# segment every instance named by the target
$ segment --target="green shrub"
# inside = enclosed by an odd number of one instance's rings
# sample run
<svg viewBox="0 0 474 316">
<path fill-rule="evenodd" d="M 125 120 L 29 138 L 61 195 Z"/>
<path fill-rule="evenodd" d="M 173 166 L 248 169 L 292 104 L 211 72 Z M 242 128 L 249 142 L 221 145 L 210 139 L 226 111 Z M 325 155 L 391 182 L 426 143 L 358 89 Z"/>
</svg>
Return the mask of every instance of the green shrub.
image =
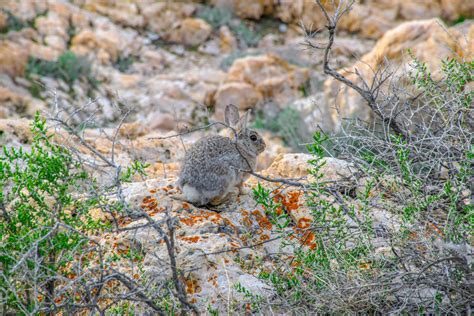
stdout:
<svg viewBox="0 0 474 316">
<path fill-rule="evenodd" d="M 92 85 L 98 84 L 92 76 L 92 70 L 90 62 L 84 57 L 76 56 L 72 51 L 68 51 L 59 56 L 59 58 L 55 61 L 49 61 L 31 57 L 29 57 L 26 71 L 27 77 L 33 74 L 50 77 L 63 80 L 70 86 L 72 86 L 76 80 L 85 79 Z"/>
<path fill-rule="evenodd" d="M 224 9 L 206 6 L 198 12 L 197 16 L 202 19 L 209 23 L 214 29 L 218 29 L 222 26 L 227 25 L 234 34 L 240 42 L 246 46 L 252 47 L 257 45 L 261 38 L 261 35 L 258 28 L 251 28 L 243 21 L 235 17 L 231 11 Z"/>
<path fill-rule="evenodd" d="M 278 135 L 282 138 L 286 145 L 296 150 L 301 149 L 301 144 L 310 140 L 310 135 L 302 118 L 300 113 L 296 110 L 290 107 L 286 107 L 278 113 L 276 117 L 271 117 L 265 116 L 264 112 L 258 114 L 254 124 L 254 128 L 261 129 L 266 129 Z"/>
<path fill-rule="evenodd" d="M 222 26 L 229 24 L 233 18 L 233 13 L 229 10 L 213 7 L 205 6 L 198 12 L 197 16 L 205 21 L 211 25 L 214 29 L 218 29 Z"/>
<path fill-rule="evenodd" d="M 258 51 L 251 52 L 239 50 L 236 50 L 229 54 L 224 58 L 221 61 L 219 66 L 222 70 L 226 71 L 231 67 L 235 60 L 249 56 L 256 56 L 262 53 Z"/>
<path fill-rule="evenodd" d="M 230 30 L 234 33 L 237 38 L 247 46 L 252 47 L 257 46 L 261 38 L 261 34 L 260 34 L 258 29 L 254 28 L 250 28 L 244 21 L 239 20 L 237 21 L 232 21 L 229 25 Z"/>
<path fill-rule="evenodd" d="M 4 9 L 0 9 L 0 12 L 6 13 L 7 17 L 7 21 L 6 26 L 2 29 L 0 29 L 0 33 L 6 33 L 10 31 L 18 31 L 26 27 L 30 27 L 32 25 L 31 24 L 27 22 L 20 19 L 13 14 L 9 11 Z"/>
<path fill-rule="evenodd" d="M 98 232 L 104 226 L 90 216 L 89 210 L 97 205 L 98 201 L 94 198 L 74 196 L 81 192 L 81 183 L 90 180 L 80 163 L 74 160 L 71 153 L 66 149 L 53 143 L 47 132 L 45 121 L 37 114 L 32 126 L 33 140 L 30 150 L 3 147 L 3 154 L 0 158 L 0 234 L 1 238 L 0 249 L 0 300 L 4 308 L 0 311 L 7 314 L 11 311 L 20 311 L 25 314 L 35 314 L 44 308 L 51 308 L 62 283 L 61 279 L 74 272 L 71 260 L 77 260 L 79 255 L 88 247 L 88 239 L 84 236 L 90 232 Z M 62 296 L 72 300 L 75 293 L 61 291 Z"/>
<path fill-rule="evenodd" d="M 120 55 L 117 60 L 115 64 L 115 68 L 117 69 L 121 72 L 127 72 L 130 67 L 135 61 L 134 57 L 130 56 L 125 57 L 121 55 Z"/>
<path fill-rule="evenodd" d="M 336 137 L 316 133 L 308 150 L 312 155 L 309 172 L 315 181 L 300 187 L 305 192 L 306 207 L 311 213 L 312 221 L 306 229 L 300 229 L 288 219 L 289 212 L 275 200 L 272 191 L 259 185 L 254 190 L 255 201 L 264 207 L 276 231 L 281 235 L 281 247 L 292 247 L 291 257 L 278 255 L 273 270 L 263 268 L 260 277 L 274 287 L 277 294 L 271 304 L 296 314 L 311 312 L 343 314 L 362 313 L 414 313 L 453 314 L 466 312 L 466 303 L 472 300 L 466 286 L 470 277 L 472 254 L 470 248 L 474 210 L 472 203 L 474 176 L 474 134 L 472 116 L 473 92 L 465 88 L 473 79 L 474 63 L 446 59 L 442 64 L 442 78 L 436 81 L 422 62 L 414 59 L 412 71 L 409 75 L 411 86 L 402 91 L 416 91 L 417 98 L 410 107 L 405 107 L 396 115 L 412 118 L 405 120 L 406 128 L 411 131 L 409 140 L 393 133 L 381 132 L 355 120 L 350 129 Z M 346 179 L 327 182 L 323 170 L 328 152 L 334 153 L 352 164 L 354 180 Z M 380 221 L 375 214 L 382 212 L 390 215 L 386 222 Z M 304 240 L 311 234 L 313 248 L 305 245 Z M 271 128 L 278 130 L 277 123 Z M 391 94 L 401 91 L 394 89 Z"/>
</svg>

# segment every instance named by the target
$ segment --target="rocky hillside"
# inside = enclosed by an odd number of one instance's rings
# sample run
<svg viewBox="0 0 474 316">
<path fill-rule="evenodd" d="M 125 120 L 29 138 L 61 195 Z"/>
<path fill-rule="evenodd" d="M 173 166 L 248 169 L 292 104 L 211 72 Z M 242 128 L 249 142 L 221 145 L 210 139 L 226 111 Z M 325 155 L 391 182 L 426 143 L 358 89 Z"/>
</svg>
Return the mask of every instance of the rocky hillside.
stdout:
<svg viewBox="0 0 474 316">
<path fill-rule="evenodd" d="M 124 1 L 92 0 L 0 0 L 0 143 L 9 147 L 29 146 L 32 140 L 29 125 L 37 110 L 47 117 L 63 115 L 71 126 L 80 127 L 85 143 L 75 142 L 79 152 L 91 156 L 88 145 L 104 156 L 116 155 L 114 163 L 125 167 L 136 161 L 149 164 L 146 178 L 135 177 L 124 189 L 124 197 L 131 207 L 141 209 L 158 222 L 170 215 L 178 220 L 176 227 L 176 260 L 182 272 L 188 299 L 201 313 L 215 311 L 225 313 L 254 297 L 271 297 L 279 290 L 258 277 L 276 267 L 271 255 L 282 252 L 289 260 L 295 256 L 292 249 L 283 249 L 276 224 L 267 218 L 266 208 L 256 204 L 252 192 L 260 180 L 252 177 L 245 185 L 247 191 L 230 204 L 215 210 L 199 208 L 173 198 L 178 192 L 175 183 L 180 162 L 187 147 L 204 134 L 222 132 L 216 128 L 184 135 L 180 138 L 165 138 L 222 119 L 225 106 L 232 102 L 242 111 L 252 109 L 252 124 L 265 138 L 267 149 L 260 157 L 257 168 L 262 175 L 275 178 L 307 178 L 311 155 L 304 153 L 316 130 L 339 133 L 344 118 L 359 118 L 366 121 L 374 120 L 373 114 L 355 91 L 324 75 L 322 64 L 324 51 L 305 47 L 305 32 L 318 36 L 323 33 L 326 18 L 314 1 L 233 0 L 181 1 L 134 0 Z M 409 1 L 364 0 L 356 2 L 350 12 L 341 19 L 332 53 L 331 65 L 356 82 L 370 81 L 374 70 L 389 62 L 395 74 L 410 69 L 410 55 L 424 62 L 435 77 L 444 58 L 472 60 L 474 53 L 474 2 L 461 0 Z M 142 252 L 139 272 L 134 264 L 114 262 L 117 269 L 133 276 L 138 272 L 153 286 L 153 277 L 169 270 L 163 263 L 168 252 L 153 228 L 126 231 L 128 227 L 144 224 L 142 220 L 120 222 L 121 229 L 97 237 L 107 253 L 127 252 L 138 244 Z M 314 234 L 307 230 L 315 215 L 306 205 L 307 197 L 299 187 L 282 190 L 275 183 L 267 185 L 276 195 L 275 199 L 288 211 L 298 242 L 307 249 L 315 249 Z M 321 181 L 352 180 L 351 188 L 346 197 L 357 203 L 356 196 L 365 189 L 355 180 L 349 163 L 335 158 L 325 158 Z M 401 218 L 382 207 L 373 206 L 374 226 L 385 226 L 390 231 L 399 229 Z M 376 253 L 382 256 L 388 249 L 381 237 Z M 112 219 L 98 209 L 94 217 L 105 222 Z M 101 175 L 100 180 L 104 185 L 113 180 Z M 242 311 L 253 309 L 247 302 Z M 121 129 L 114 135 L 117 125 Z"/>
</svg>

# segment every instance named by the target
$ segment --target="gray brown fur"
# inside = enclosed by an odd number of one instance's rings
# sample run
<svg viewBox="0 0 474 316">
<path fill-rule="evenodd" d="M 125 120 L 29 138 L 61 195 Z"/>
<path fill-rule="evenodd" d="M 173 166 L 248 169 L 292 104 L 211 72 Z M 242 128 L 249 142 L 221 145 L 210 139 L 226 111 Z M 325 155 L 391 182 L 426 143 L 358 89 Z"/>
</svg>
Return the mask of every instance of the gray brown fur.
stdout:
<svg viewBox="0 0 474 316">
<path fill-rule="evenodd" d="M 231 138 L 216 135 L 203 138 L 197 141 L 186 153 L 178 181 L 178 185 L 183 192 L 185 200 L 197 205 L 218 204 L 226 199 L 229 193 L 237 187 L 240 187 L 244 181 L 248 178 L 248 174 L 238 170 L 254 170 L 257 156 L 265 149 L 265 143 L 259 134 L 252 130 L 246 128 L 247 115 L 238 122 L 238 109 L 231 105 L 226 108 L 226 122 L 237 126 L 237 138 L 234 142 Z"/>
</svg>

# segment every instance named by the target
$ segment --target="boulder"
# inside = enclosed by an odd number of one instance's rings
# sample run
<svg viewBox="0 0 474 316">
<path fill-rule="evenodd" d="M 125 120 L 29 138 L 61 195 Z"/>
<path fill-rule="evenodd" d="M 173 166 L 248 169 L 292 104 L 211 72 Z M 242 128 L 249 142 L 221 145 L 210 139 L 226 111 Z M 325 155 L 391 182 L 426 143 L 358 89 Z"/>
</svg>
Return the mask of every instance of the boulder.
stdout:
<svg viewBox="0 0 474 316">
<path fill-rule="evenodd" d="M 311 154 L 293 153 L 289 153 L 285 154 L 281 154 L 277 156 L 269 168 L 264 171 L 264 173 L 273 177 L 284 178 L 306 178 L 306 181 L 316 181 L 310 175 L 309 171 L 312 167 L 308 161 L 315 158 Z M 346 161 L 330 157 L 323 158 L 324 164 L 319 171 L 323 176 L 322 181 L 339 181 L 351 177 L 354 170 L 352 166 Z"/>
<path fill-rule="evenodd" d="M 252 85 L 263 97 L 272 99 L 279 104 L 285 104 L 290 101 L 301 95 L 300 87 L 304 85 L 309 78 L 309 71 L 308 69 L 292 65 L 275 55 L 270 54 L 265 55 L 244 57 L 236 60 L 229 69 L 226 78 L 226 82 L 243 82 Z"/>
<path fill-rule="evenodd" d="M 398 12 L 398 5 L 395 3 L 380 7 L 375 5 L 370 6 L 359 4 L 354 4 L 353 8 L 344 16 L 340 20 L 339 28 L 349 32 L 358 33 L 364 37 L 373 38 L 378 38 L 384 34 L 388 30 L 395 26 Z"/>
<path fill-rule="evenodd" d="M 442 17 L 450 21 L 454 21 L 462 17 L 468 18 L 472 18 L 474 14 L 474 1 L 454 0 L 441 0 L 441 11 Z"/>
<path fill-rule="evenodd" d="M 44 60 L 52 61 L 56 61 L 63 51 L 62 51 L 51 46 L 49 46 L 38 44 L 34 42 L 29 42 L 28 45 L 29 55 L 36 58 Z"/>
<path fill-rule="evenodd" d="M 69 25 L 68 20 L 63 19 L 57 14 L 53 12 L 49 12 L 46 16 L 42 16 L 38 17 L 35 21 L 35 25 L 37 30 L 40 35 L 45 36 L 51 35 L 58 36 L 65 41 L 69 40 L 69 35 L 67 32 Z"/>
<path fill-rule="evenodd" d="M 149 30 L 158 34 L 161 35 L 168 32 L 173 28 L 177 27 L 183 19 L 190 18 L 196 10 L 196 5 L 191 3 L 175 2 L 161 2 L 147 3 L 145 0 L 137 3 L 143 15 L 146 24 Z"/>
<path fill-rule="evenodd" d="M 299 112 L 306 126 L 306 130 L 313 131 L 317 130 L 320 128 L 324 131 L 332 131 L 334 126 L 334 119 L 330 108 L 325 100 L 324 94 L 323 92 L 319 92 L 315 94 L 308 97 L 296 100 L 287 106 Z"/>
<path fill-rule="evenodd" d="M 113 21 L 118 24 L 131 27 L 138 28 L 144 27 L 145 23 L 145 18 L 140 14 L 138 3 L 128 2 L 130 1 L 124 2 L 93 0 L 86 0 L 84 4 L 83 8 L 89 11 L 98 13 L 104 15 L 108 17 Z"/>
<path fill-rule="evenodd" d="M 236 50 L 238 46 L 237 40 L 228 27 L 229 26 L 222 26 L 219 30 L 220 50 L 223 53 L 230 53 Z"/>
<path fill-rule="evenodd" d="M 221 9 L 228 10 L 236 14 L 238 17 L 246 19 L 248 18 L 258 20 L 264 15 L 272 14 L 274 4 L 274 0 L 211 0 L 210 3 L 214 6 Z"/>
<path fill-rule="evenodd" d="M 202 44 L 208 38 L 212 31 L 212 27 L 208 23 L 201 19 L 197 18 L 186 18 L 180 22 L 176 28 L 167 33 L 165 40 L 190 46 L 196 46 Z"/>
<path fill-rule="evenodd" d="M 0 73 L 5 73 L 13 77 L 19 76 L 23 76 L 25 71 L 26 66 L 28 61 L 28 50 L 23 46 L 8 40 L 0 40 Z"/>
<path fill-rule="evenodd" d="M 48 5 L 48 1 L 25 1 L 7 0 L 5 1 L 1 1 L 1 7 L 6 10 L 13 14 L 14 16 L 23 21 L 29 21 L 34 20 L 36 16 L 40 13 L 47 11 Z"/>
<path fill-rule="evenodd" d="M 243 82 L 230 82 L 224 84 L 220 86 L 216 93 L 215 100 L 216 116 L 222 118 L 225 106 L 229 104 L 233 104 L 237 106 L 240 110 L 244 110 L 255 107 L 256 104 L 262 100 L 262 94 L 258 91 L 250 84 Z"/>
<path fill-rule="evenodd" d="M 7 14 L 2 11 L 0 11 L 0 31 L 7 29 L 8 25 L 8 18 Z"/>
<path fill-rule="evenodd" d="M 302 23 L 307 30 L 314 30 L 322 28 L 326 23 L 325 18 L 318 5 L 316 1 L 310 0 L 295 0 L 291 1 L 279 1 L 275 4 L 274 13 L 275 17 L 286 23 L 297 24 Z M 328 10 L 331 6 L 327 5 Z"/>
<path fill-rule="evenodd" d="M 120 52 L 120 41 L 121 35 L 114 30 L 107 30 L 97 29 L 93 30 L 89 29 L 84 29 L 72 38 L 71 45 L 71 51 L 79 55 L 88 55 L 92 54 L 97 56 L 100 62 L 106 64 L 111 63 L 116 61 Z"/>
</svg>

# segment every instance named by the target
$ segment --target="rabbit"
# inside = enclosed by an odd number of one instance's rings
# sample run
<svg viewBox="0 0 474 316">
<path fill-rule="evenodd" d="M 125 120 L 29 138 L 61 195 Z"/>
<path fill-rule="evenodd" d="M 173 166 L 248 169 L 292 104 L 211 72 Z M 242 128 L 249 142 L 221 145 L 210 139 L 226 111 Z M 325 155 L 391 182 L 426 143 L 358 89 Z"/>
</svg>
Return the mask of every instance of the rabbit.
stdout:
<svg viewBox="0 0 474 316">
<path fill-rule="evenodd" d="M 225 108 L 225 123 L 236 130 L 236 139 L 217 135 L 205 137 L 198 140 L 186 153 L 181 168 L 177 185 L 181 190 L 183 199 L 197 206 L 211 205 L 215 206 L 227 201 L 230 195 L 237 189 L 242 190 L 242 184 L 250 175 L 239 170 L 254 170 L 257 156 L 264 151 L 266 145 L 263 139 L 257 132 L 247 128 L 248 112 L 240 118 L 237 107 L 231 104 Z"/>
</svg>

